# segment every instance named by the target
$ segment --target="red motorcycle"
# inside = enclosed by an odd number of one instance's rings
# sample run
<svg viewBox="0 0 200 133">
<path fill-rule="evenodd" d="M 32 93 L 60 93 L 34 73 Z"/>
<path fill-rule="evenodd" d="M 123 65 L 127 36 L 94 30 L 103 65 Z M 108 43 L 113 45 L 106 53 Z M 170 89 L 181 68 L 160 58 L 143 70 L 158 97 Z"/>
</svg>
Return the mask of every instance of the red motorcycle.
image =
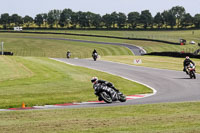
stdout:
<svg viewBox="0 0 200 133">
<path fill-rule="evenodd" d="M 196 79 L 195 71 L 195 67 L 191 62 L 187 67 L 188 74 L 192 80 L 192 78 Z"/>
</svg>

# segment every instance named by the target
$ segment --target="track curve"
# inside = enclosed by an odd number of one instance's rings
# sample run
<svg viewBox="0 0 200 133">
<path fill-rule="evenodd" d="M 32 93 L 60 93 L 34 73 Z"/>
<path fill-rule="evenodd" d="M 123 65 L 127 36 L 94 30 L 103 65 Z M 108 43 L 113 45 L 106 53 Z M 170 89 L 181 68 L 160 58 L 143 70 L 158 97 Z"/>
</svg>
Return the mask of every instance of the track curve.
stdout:
<svg viewBox="0 0 200 133">
<path fill-rule="evenodd" d="M 155 89 L 158 91 L 157 92 L 154 96 L 148 97 L 141 99 L 130 100 L 124 103 L 121 103 L 109 104 L 109 106 L 123 105 L 142 104 L 164 103 L 169 102 L 180 102 L 195 101 L 199 101 L 200 99 L 200 75 L 198 74 L 196 75 L 198 79 L 190 79 L 188 75 L 181 71 L 168 70 L 151 68 L 145 67 L 141 67 L 124 64 L 105 61 L 101 61 L 99 60 L 95 62 L 93 60 L 87 59 L 62 59 L 58 58 L 54 60 L 56 60 L 75 65 L 93 69 L 102 71 L 110 73 L 140 82 L 150 86 Z M 96 104 L 92 105 L 88 105 L 91 107 L 98 106 L 107 106 L 104 104 L 100 105 L 100 104 L 96 105 Z"/>
<path fill-rule="evenodd" d="M 131 100 L 127 100 L 127 101 L 122 103 L 120 102 L 115 102 L 111 104 L 93 102 L 89 102 L 80 104 L 72 103 L 67 103 L 62 105 L 56 104 L 58 105 L 32 106 L 34 107 L 20 108 L 0 109 L 0 111 L 22 110 L 43 109 L 47 109 L 70 108 L 80 108 L 93 107 L 116 106 L 125 105 L 148 104 L 160 103 L 175 102 L 183 102 L 200 101 L 200 75 L 196 74 L 197 79 L 190 79 L 188 75 L 180 71 L 169 70 L 159 69 L 144 67 L 134 66 L 125 64 L 106 61 L 99 60 L 95 62 L 91 59 L 74 59 L 54 58 L 51 59 L 62 62 L 73 65 L 80 66 L 105 72 L 123 77 L 147 85 L 156 90 L 156 94 L 155 92 L 154 95 L 150 95 L 144 98 L 135 99 Z"/>
<path fill-rule="evenodd" d="M 124 43 L 118 43 L 106 42 L 94 41 L 82 40 L 76 39 L 60 38 L 52 38 L 48 37 L 50 38 L 42 37 L 17 37 L 20 38 L 28 38 L 37 39 L 41 39 L 56 40 L 60 40 L 69 41 L 78 42 L 93 43 L 97 44 L 110 45 L 114 45 L 126 47 L 131 50 L 134 55 L 139 56 L 143 54 L 146 54 L 146 51 L 142 48 L 138 46 L 133 45 Z"/>
</svg>

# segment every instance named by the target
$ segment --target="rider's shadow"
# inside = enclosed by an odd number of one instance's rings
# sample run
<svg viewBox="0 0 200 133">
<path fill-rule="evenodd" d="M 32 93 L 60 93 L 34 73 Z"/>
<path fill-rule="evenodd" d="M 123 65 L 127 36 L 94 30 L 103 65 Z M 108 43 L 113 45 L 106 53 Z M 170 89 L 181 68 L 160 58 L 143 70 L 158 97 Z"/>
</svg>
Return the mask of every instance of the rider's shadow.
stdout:
<svg viewBox="0 0 200 133">
<path fill-rule="evenodd" d="M 173 78 L 176 79 L 192 79 L 188 77 L 189 78 Z"/>
</svg>

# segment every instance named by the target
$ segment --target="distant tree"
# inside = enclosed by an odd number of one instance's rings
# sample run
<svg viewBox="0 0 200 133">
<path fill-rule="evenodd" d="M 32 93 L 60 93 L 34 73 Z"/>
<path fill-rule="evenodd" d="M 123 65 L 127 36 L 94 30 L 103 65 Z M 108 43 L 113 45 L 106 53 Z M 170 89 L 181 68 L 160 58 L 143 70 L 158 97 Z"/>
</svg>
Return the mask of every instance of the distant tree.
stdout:
<svg viewBox="0 0 200 133">
<path fill-rule="evenodd" d="M 110 14 L 106 14 L 102 16 L 102 20 L 103 22 L 106 27 L 107 28 L 109 28 L 107 29 L 111 28 L 112 24 L 112 19 Z"/>
<path fill-rule="evenodd" d="M 60 18 L 61 11 L 59 10 L 54 10 L 56 9 L 49 11 L 47 17 L 47 22 L 50 26 L 52 29 L 55 24 L 58 29 L 58 25 Z"/>
<path fill-rule="evenodd" d="M 177 26 L 179 29 L 180 25 L 180 21 L 181 22 L 183 18 L 185 13 L 186 13 L 185 10 L 185 8 L 181 6 L 174 6 L 176 7 L 172 7 L 170 10 L 172 14 L 173 15 L 174 15 L 177 21 Z"/>
<path fill-rule="evenodd" d="M 102 16 L 98 14 L 96 14 L 92 12 L 81 12 L 83 11 L 74 12 L 70 9 L 59 10 L 53 9 L 55 10 L 51 10 L 47 13 L 39 14 L 37 14 L 35 18 L 34 17 L 34 23 L 40 27 L 42 26 L 40 25 L 45 25 L 45 27 L 50 26 L 48 27 L 53 28 L 55 25 L 58 29 L 59 25 L 60 27 L 77 28 L 78 26 L 82 28 L 100 28 L 105 27 L 109 29 L 112 28 L 122 28 L 127 26 L 133 29 L 134 29 L 139 25 L 143 26 L 144 29 L 147 29 L 148 27 L 152 27 L 152 29 L 155 24 L 158 28 L 164 27 L 165 25 L 165 28 L 169 27 L 173 28 L 177 25 L 177 28 L 184 28 L 195 25 L 196 28 L 200 28 L 199 20 L 200 15 L 196 13 L 195 17 L 193 17 L 188 13 L 186 13 L 185 8 L 181 6 L 175 6 L 168 10 L 164 10 L 162 13 L 158 12 L 153 18 L 150 11 L 149 13 L 149 10 L 144 10 L 140 12 L 142 13 L 135 12 L 131 12 L 126 16 L 124 13 L 120 12 L 119 13 L 115 12 L 115 11 L 110 14 L 106 14 Z M 0 24 L 5 28 L 13 26 L 13 25 L 18 26 L 25 24 L 27 28 L 28 28 L 33 21 L 33 18 L 27 15 L 23 18 L 17 14 L 14 14 L 10 17 L 8 13 L 3 13 L 5 14 L 1 14 L 0 20 Z"/>
<path fill-rule="evenodd" d="M 172 10 L 169 10 L 168 15 L 168 22 L 172 29 L 176 24 L 176 18 L 173 13 Z"/>
<path fill-rule="evenodd" d="M 92 13 L 90 20 L 91 27 L 92 26 L 96 27 L 94 28 L 99 28 L 101 26 L 102 18 L 99 14 L 96 14 Z"/>
<path fill-rule="evenodd" d="M 111 16 L 112 27 L 115 28 L 116 23 L 117 25 L 118 18 L 118 14 L 115 12 L 111 13 L 111 14 L 110 18 Z"/>
<path fill-rule="evenodd" d="M 161 28 L 163 26 L 164 22 L 163 18 L 160 12 L 158 12 L 155 16 L 153 20 L 154 24 L 156 24 L 158 28 Z"/>
<path fill-rule="evenodd" d="M 131 24 L 131 28 L 135 29 L 139 23 L 140 18 L 140 14 L 137 12 L 130 12 L 128 15 L 128 23 Z"/>
<path fill-rule="evenodd" d="M 161 13 L 161 14 L 163 18 L 164 22 L 164 23 L 167 29 L 168 24 L 172 29 L 176 24 L 176 18 L 173 14 L 171 10 L 166 11 L 166 10 Z"/>
<path fill-rule="evenodd" d="M 78 14 L 78 19 L 79 25 L 81 28 L 88 27 L 89 27 L 89 20 L 87 15 L 89 15 L 85 12 L 78 11 L 80 12 L 76 13 Z"/>
<path fill-rule="evenodd" d="M 10 18 L 11 23 L 14 23 L 16 27 L 17 26 L 21 26 L 19 25 L 23 24 L 23 20 L 22 17 L 17 14 L 13 14 Z"/>
<path fill-rule="evenodd" d="M 166 29 L 168 25 L 168 18 L 169 14 L 168 16 L 169 12 L 166 10 L 165 10 L 161 13 L 162 19 L 163 17 L 163 22 L 165 26 Z"/>
<path fill-rule="evenodd" d="M 79 18 L 78 13 L 74 12 L 72 12 L 71 17 L 71 22 L 72 28 L 76 28 L 79 23 Z"/>
<path fill-rule="evenodd" d="M 0 22 L 3 26 L 4 29 L 8 28 L 6 27 L 10 25 L 10 17 L 8 13 L 3 13 L 5 14 L 1 14 L 1 17 Z"/>
<path fill-rule="evenodd" d="M 126 16 L 124 13 L 119 12 L 118 15 L 117 24 L 120 29 L 125 26 L 127 17 Z"/>
<path fill-rule="evenodd" d="M 194 17 L 194 24 L 196 28 L 200 28 L 200 14 L 196 14 Z"/>
<path fill-rule="evenodd" d="M 186 28 L 188 26 L 192 26 L 193 24 L 193 17 L 188 13 L 187 13 L 183 15 L 183 17 L 180 22 L 180 26 Z"/>
<path fill-rule="evenodd" d="M 43 23 L 45 26 L 46 28 L 47 26 L 47 20 L 48 16 L 47 13 L 42 13 L 44 14 L 41 14 L 43 19 Z"/>
<path fill-rule="evenodd" d="M 88 27 L 92 28 L 90 27 L 92 27 L 92 22 L 91 24 L 93 17 L 94 13 L 90 12 L 85 12 L 87 22 L 86 20 L 87 23 L 88 21 Z"/>
<path fill-rule="evenodd" d="M 38 25 L 40 28 L 43 23 L 43 19 L 42 14 L 37 14 L 34 20 L 36 25 Z"/>
<path fill-rule="evenodd" d="M 141 12 L 140 18 L 140 22 L 143 26 L 145 30 L 147 27 L 152 25 L 153 18 L 152 17 L 151 12 L 150 14 L 149 10 L 145 10 Z"/>
<path fill-rule="evenodd" d="M 23 21 L 27 28 L 28 28 L 33 21 L 33 18 L 27 15 L 23 18 Z"/>
<path fill-rule="evenodd" d="M 71 22 L 72 10 L 70 9 L 65 9 L 61 12 L 60 16 L 59 25 L 62 27 L 67 26 L 68 28 Z"/>
<path fill-rule="evenodd" d="M 54 19 L 53 12 L 50 12 L 48 13 L 47 22 L 51 29 L 52 28 L 53 28 L 54 25 L 56 20 Z"/>
</svg>

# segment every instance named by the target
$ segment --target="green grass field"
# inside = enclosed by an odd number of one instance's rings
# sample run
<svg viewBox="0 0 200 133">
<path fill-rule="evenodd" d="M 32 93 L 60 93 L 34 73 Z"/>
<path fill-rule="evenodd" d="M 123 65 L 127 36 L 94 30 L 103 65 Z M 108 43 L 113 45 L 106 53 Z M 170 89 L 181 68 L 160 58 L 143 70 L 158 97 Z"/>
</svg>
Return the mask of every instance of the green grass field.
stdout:
<svg viewBox="0 0 200 133">
<path fill-rule="evenodd" d="M 66 38 L 66 36 L 45 35 L 25 34 L 14 34 L 0 33 L 0 41 L 4 41 L 4 50 L 7 51 L 11 51 L 15 54 L 14 55 L 20 56 L 24 56 L 45 57 L 58 57 L 62 58 L 67 56 L 66 55 L 67 50 L 70 50 L 72 54 L 72 58 L 78 57 L 79 58 L 86 58 L 91 57 L 91 53 L 95 48 L 101 56 L 112 55 L 132 55 L 132 52 L 127 48 L 121 46 L 105 45 L 92 43 L 78 42 L 62 40 L 46 39 L 49 38 Z M 33 38 L 30 37 L 35 37 Z M 44 38 L 42 39 L 39 38 Z"/>
<path fill-rule="evenodd" d="M 138 94 L 145 93 L 150 93 L 153 91 L 148 88 L 142 85 L 126 80 L 122 78 L 101 72 L 97 71 L 69 65 L 52 60 L 47 58 L 35 57 L 21 57 L 13 56 L 15 57 L 0 56 L 0 76 L 0 109 L 6 108 L 17 107 L 21 107 L 23 101 L 28 106 L 51 104 L 66 103 L 89 101 L 98 99 L 96 97 L 93 93 L 92 85 L 90 81 L 91 77 L 97 76 L 101 79 L 107 80 L 115 84 L 116 87 L 120 90 L 126 95 Z"/>
<path fill-rule="evenodd" d="M 96 76 L 102 79 L 110 81 L 126 95 L 133 94 L 148 93 L 153 92 L 149 88 L 113 75 L 79 67 L 72 66 L 49 59 L 46 57 L 65 57 L 66 52 L 69 48 L 74 57 L 87 58 L 91 56 L 91 52 L 95 47 L 102 56 L 101 59 L 115 61 L 130 64 L 132 64 L 134 59 L 142 59 L 142 66 L 176 70 L 182 71 L 182 64 L 183 58 L 162 57 L 152 56 L 128 56 L 133 54 L 128 49 L 121 47 L 99 45 L 95 44 L 71 42 L 72 41 L 57 41 L 44 39 L 22 38 L 31 36 L 47 38 L 65 38 L 98 41 L 126 43 L 142 46 L 149 52 L 158 51 L 184 51 L 189 49 L 193 50 L 199 47 L 195 45 L 177 46 L 175 45 L 151 42 L 122 40 L 116 39 L 71 36 L 49 35 L 21 34 L 0 33 L 0 41 L 4 41 L 5 51 L 13 51 L 16 56 L 11 57 L 7 56 L 0 56 L 0 108 L 21 107 L 22 102 L 25 102 L 26 106 L 63 103 L 87 101 L 97 99 L 93 93 L 92 86 L 90 82 L 91 77 Z M 141 133 L 199 133 L 200 127 L 199 102 L 190 102 L 186 103 L 170 103 L 143 105 L 122 106 L 112 107 L 92 108 L 70 109 L 42 110 L 0 112 L 0 132 L 6 133 L 17 132 L 31 133 L 32 132 L 44 132 L 51 133 L 55 132 L 64 133 L 68 132 L 71 133 L 87 132 L 96 133 L 122 133 L 130 133 L 134 132 Z M 200 59 L 193 59 L 197 66 L 197 71 L 199 74 Z M 126 36 L 130 33 L 119 32 L 120 36 Z M 175 31 L 168 33 L 172 36 L 180 33 Z M 116 34 L 111 31 L 111 33 L 102 31 L 102 34 Z M 184 31 L 185 35 L 189 37 L 190 31 Z M 85 31 L 87 33 L 94 31 Z M 199 33 L 195 31 L 195 35 Z M 143 32 L 144 36 L 147 33 Z M 131 32 L 130 34 L 136 34 Z"/>
<path fill-rule="evenodd" d="M 107 56 L 100 58 L 103 60 L 118 62 L 127 64 L 131 65 L 142 66 L 155 68 L 166 69 L 182 71 L 183 69 L 183 64 L 184 58 L 178 58 L 168 57 L 152 56 L 148 56 L 144 55 L 146 56 Z M 196 72 L 199 73 L 200 73 L 200 59 L 192 59 L 191 57 L 191 60 L 195 62 L 196 68 Z M 142 60 L 142 64 L 134 64 L 134 60 L 137 60 L 140 59 Z"/>
<path fill-rule="evenodd" d="M 6 42 L 5 43 L 5 50 L 14 52 L 14 54 L 22 56 L 35 56 L 56 57 L 65 57 L 66 52 L 69 48 L 73 53 L 72 56 L 81 58 L 90 57 L 91 55 L 91 51 L 95 48 L 98 50 L 99 54 L 103 56 L 112 55 L 131 55 L 132 53 L 126 48 L 117 46 L 109 45 L 92 44 L 90 43 L 76 42 L 59 40 L 39 39 L 40 38 L 60 38 L 75 39 L 92 41 L 105 42 L 126 43 L 142 47 L 149 53 L 150 52 L 158 52 L 171 51 L 182 52 L 180 51 L 189 52 L 193 52 L 198 49 L 199 49 L 199 45 L 183 45 L 185 46 L 170 44 L 163 43 L 148 41 L 127 40 L 119 39 L 105 38 L 93 37 L 81 36 L 59 35 L 54 35 L 48 34 L 50 35 L 31 34 L 17 33 L 19 34 L 11 33 L 0 33 L 0 41 Z M 30 37 L 36 37 L 31 39 Z"/>
<path fill-rule="evenodd" d="M 94 108 L 67 109 L 45 110 L 21 111 L 0 112 L 0 128 L 2 133 L 22 133 L 33 133 L 37 132 L 38 133 L 42 132 L 49 133 L 114 133 L 199 133 L 200 129 L 200 107 L 199 109 L 200 103 L 198 102 L 189 102 L 187 103 L 170 103 L 160 104 L 140 105 L 108 107 Z"/>
<path fill-rule="evenodd" d="M 43 31 L 50 32 L 68 33 L 82 34 L 97 35 L 115 36 L 120 37 L 140 38 L 144 38 L 153 39 L 163 40 L 175 42 L 179 42 L 179 39 L 186 39 L 188 44 L 191 41 L 196 41 L 194 42 L 200 43 L 200 37 L 199 39 L 200 34 L 200 30 L 176 30 L 158 31 L 114 31 L 94 30 L 37 30 L 43 32 Z"/>
</svg>

